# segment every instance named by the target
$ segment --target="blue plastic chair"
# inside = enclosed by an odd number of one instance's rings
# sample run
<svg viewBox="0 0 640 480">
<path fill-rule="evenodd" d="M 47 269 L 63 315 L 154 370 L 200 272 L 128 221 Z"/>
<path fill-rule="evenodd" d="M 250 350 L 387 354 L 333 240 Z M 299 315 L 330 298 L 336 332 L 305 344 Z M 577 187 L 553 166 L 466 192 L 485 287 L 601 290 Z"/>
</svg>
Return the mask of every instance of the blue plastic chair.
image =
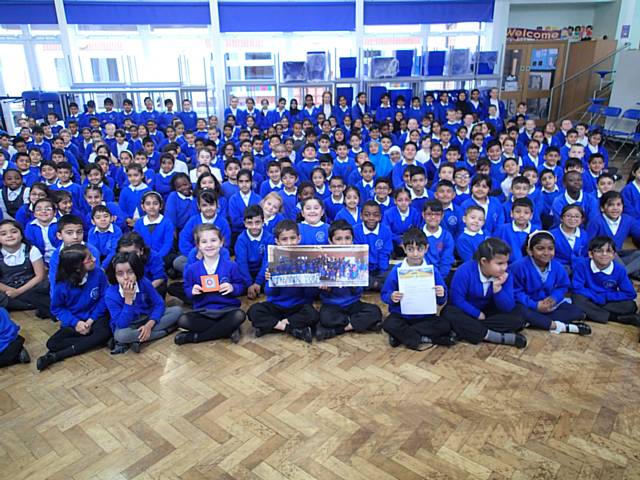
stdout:
<svg viewBox="0 0 640 480">
<path fill-rule="evenodd" d="M 640 142 L 640 133 L 638 133 L 638 128 L 640 125 L 640 109 L 628 109 L 621 115 L 620 120 L 629 120 L 635 122 L 631 130 L 613 130 L 609 135 L 617 137 L 624 137 L 619 147 L 613 155 L 614 160 L 627 143 L 632 142 L 634 143 L 634 147 L 625 160 L 625 164 L 638 147 L 638 142 Z"/>
<path fill-rule="evenodd" d="M 604 119 L 603 127 L 602 132 L 605 137 L 614 136 L 612 132 L 616 131 L 613 129 L 618 122 L 620 118 L 622 112 L 622 108 L 618 107 L 607 106 L 602 108 L 600 114 Z M 605 128 L 604 124 L 606 124 L 606 119 L 612 119 L 614 120 L 609 129 Z"/>
</svg>

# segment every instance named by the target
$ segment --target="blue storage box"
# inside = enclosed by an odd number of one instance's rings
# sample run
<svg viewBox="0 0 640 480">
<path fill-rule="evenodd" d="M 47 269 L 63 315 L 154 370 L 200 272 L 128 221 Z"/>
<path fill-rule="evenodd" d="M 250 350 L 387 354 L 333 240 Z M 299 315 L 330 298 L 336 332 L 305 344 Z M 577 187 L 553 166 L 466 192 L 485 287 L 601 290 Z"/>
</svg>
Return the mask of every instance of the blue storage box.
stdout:
<svg viewBox="0 0 640 480">
<path fill-rule="evenodd" d="M 22 93 L 22 98 L 24 106 L 24 112 L 27 117 L 41 118 L 40 116 L 39 97 L 42 92 L 40 91 L 26 91 Z"/>
<path fill-rule="evenodd" d="M 427 53 L 426 72 L 426 76 L 443 76 L 446 57 L 446 51 L 431 51 Z"/>
<path fill-rule="evenodd" d="M 41 118 L 46 119 L 47 113 L 53 112 L 57 114 L 59 119 L 63 119 L 62 111 L 59 94 L 54 92 L 41 92 L 38 99 L 39 103 L 40 111 Z"/>
<path fill-rule="evenodd" d="M 398 50 L 395 52 L 395 56 L 399 63 L 398 76 L 402 77 L 411 76 L 412 74 L 415 51 L 413 50 Z"/>
<path fill-rule="evenodd" d="M 339 60 L 340 78 L 355 78 L 357 69 L 357 57 L 341 57 Z"/>
<path fill-rule="evenodd" d="M 495 67 L 498 61 L 498 51 L 482 51 L 478 52 L 477 63 L 477 75 L 493 75 L 495 71 Z"/>
</svg>

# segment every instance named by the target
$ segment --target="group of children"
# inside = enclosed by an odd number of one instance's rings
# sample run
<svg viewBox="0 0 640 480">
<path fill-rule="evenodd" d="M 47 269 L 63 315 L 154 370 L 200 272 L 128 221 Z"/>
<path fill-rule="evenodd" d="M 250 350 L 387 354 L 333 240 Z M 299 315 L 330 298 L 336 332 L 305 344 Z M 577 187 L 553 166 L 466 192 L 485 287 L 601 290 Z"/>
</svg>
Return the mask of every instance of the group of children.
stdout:
<svg viewBox="0 0 640 480">
<path fill-rule="evenodd" d="M 47 342 L 47 353 L 38 359 L 37 369 L 107 344 L 113 353 L 139 352 L 142 344 L 179 330 L 174 339 L 177 345 L 229 338 L 236 343 L 247 315 L 257 337 L 280 331 L 305 341 L 324 340 L 347 332 L 386 331 L 391 345 L 418 349 L 464 341 L 526 346 L 525 327 L 584 335 L 592 332 L 584 320 L 620 322 L 640 326 L 631 279 L 640 273 L 640 252 L 623 248 L 628 238 L 640 242 L 640 163 L 634 165 L 622 193 L 615 190 L 615 170 L 609 167 L 600 132 L 564 120 L 559 131 L 551 121 L 541 129 L 526 115 L 526 103 L 518 106 L 518 115 L 508 119 L 494 89 L 484 98 L 475 89 L 469 93 L 412 99 L 409 107 L 400 96 L 392 107 L 388 94 L 372 113 L 362 92 L 351 108 L 342 96 L 336 106 L 326 91 L 319 106 L 307 95 L 302 110 L 280 98 L 274 111 L 264 99 L 260 111 L 249 97 L 243 110 L 233 96 L 220 130 L 217 117 L 198 118 L 187 99 L 177 114 L 169 100 L 161 114 L 147 98 L 143 112 L 134 112 L 128 100 L 119 113 L 108 98 L 100 115 L 90 101 L 84 114 L 73 103 L 63 125 L 53 113 L 42 126 L 24 119 L 18 137 L 0 136 L 1 208 L 0 235 L 0 366 L 30 361 L 18 328 L 6 311 L 35 309 L 37 318 L 53 318 L 61 327 Z M 368 287 L 273 287 L 266 254 L 271 245 L 368 245 Z M 397 269 L 433 264 L 435 275 L 434 295 L 441 308 L 437 315 L 403 315 Z M 384 319 L 379 306 L 361 301 L 364 290 L 379 291 L 390 312 Z M 167 293 L 182 300 L 189 309 L 164 304 Z M 253 302 L 246 313 L 240 308 L 243 294 L 252 302 L 264 294 L 265 301 Z M 209 289 L 202 279 L 217 275 L 217 289 Z"/>
</svg>

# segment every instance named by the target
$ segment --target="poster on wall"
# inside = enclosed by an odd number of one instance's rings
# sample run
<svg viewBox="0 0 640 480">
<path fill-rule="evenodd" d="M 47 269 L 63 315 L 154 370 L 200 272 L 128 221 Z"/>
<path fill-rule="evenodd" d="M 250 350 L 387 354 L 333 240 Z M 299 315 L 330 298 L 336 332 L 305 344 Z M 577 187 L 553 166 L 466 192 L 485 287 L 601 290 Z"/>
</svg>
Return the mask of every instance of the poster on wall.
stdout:
<svg viewBox="0 0 640 480">
<path fill-rule="evenodd" d="M 535 29 L 513 27 L 507 28 L 507 41 L 546 41 L 570 39 L 573 40 L 590 40 L 593 34 L 593 25 L 577 25 L 562 27 L 548 26 L 544 28 L 540 26 Z"/>
</svg>

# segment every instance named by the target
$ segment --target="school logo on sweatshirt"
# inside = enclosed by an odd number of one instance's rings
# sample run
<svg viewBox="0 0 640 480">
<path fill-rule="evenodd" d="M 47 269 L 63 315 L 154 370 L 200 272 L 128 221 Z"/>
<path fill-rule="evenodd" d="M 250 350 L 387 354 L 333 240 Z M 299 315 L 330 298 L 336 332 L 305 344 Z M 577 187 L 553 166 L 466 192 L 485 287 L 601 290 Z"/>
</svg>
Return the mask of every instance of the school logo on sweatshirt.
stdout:
<svg viewBox="0 0 640 480">
<path fill-rule="evenodd" d="M 380 239 L 377 239 L 375 243 L 375 248 L 378 250 L 382 249 L 384 245 L 384 240 Z"/>
<path fill-rule="evenodd" d="M 324 243 L 326 239 L 324 231 L 319 231 L 315 233 L 315 238 L 318 243 Z"/>
<path fill-rule="evenodd" d="M 448 219 L 447 221 L 450 226 L 456 226 L 458 222 L 458 220 L 456 216 L 455 215 L 451 215 Z"/>
<path fill-rule="evenodd" d="M 616 291 L 618 286 L 616 281 L 614 280 L 606 280 L 602 282 L 603 287 L 607 289 Z"/>
<path fill-rule="evenodd" d="M 99 289 L 100 288 L 96 287 L 92 289 L 90 293 L 90 298 L 93 300 L 97 300 L 99 297 Z"/>
</svg>

